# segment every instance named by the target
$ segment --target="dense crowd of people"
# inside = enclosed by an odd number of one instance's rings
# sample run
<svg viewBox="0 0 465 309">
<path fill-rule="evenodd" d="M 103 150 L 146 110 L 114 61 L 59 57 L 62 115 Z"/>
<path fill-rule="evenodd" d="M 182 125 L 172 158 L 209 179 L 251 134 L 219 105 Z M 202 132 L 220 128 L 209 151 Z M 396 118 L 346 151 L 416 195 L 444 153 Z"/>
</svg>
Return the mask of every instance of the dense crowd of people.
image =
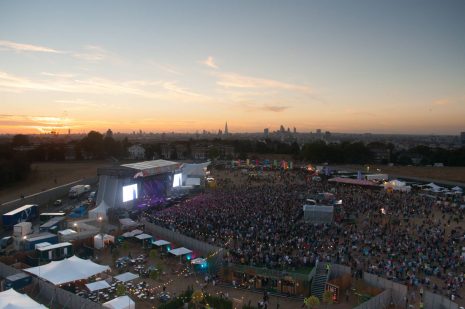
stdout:
<svg viewBox="0 0 465 309">
<path fill-rule="evenodd" d="M 317 260 L 350 265 L 356 272 L 367 271 L 412 286 L 425 286 L 452 297 L 462 297 L 460 292 L 464 284 L 465 261 L 462 252 L 465 242 L 463 223 L 464 210 L 451 201 L 415 192 L 408 193 L 388 192 L 382 190 L 331 184 L 325 181 L 315 182 L 302 171 L 290 172 L 272 172 L 262 181 L 251 181 L 236 172 L 229 172 L 229 176 L 219 180 L 217 189 L 200 194 L 175 206 L 152 213 L 151 220 L 160 225 L 214 245 L 228 249 L 227 262 L 291 271 L 296 268 L 313 266 Z M 306 198 L 319 192 L 332 192 L 343 204 L 336 206 L 334 223 L 330 224 L 312 224 L 304 220 L 302 206 Z"/>
</svg>

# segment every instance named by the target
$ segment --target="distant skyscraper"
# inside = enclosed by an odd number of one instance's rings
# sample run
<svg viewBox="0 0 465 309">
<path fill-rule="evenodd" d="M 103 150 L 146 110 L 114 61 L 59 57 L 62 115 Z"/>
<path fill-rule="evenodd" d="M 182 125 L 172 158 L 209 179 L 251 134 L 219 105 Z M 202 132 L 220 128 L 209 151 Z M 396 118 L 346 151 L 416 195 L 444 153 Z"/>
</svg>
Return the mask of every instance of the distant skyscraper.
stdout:
<svg viewBox="0 0 465 309">
<path fill-rule="evenodd" d="M 270 129 L 266 128 L 264 130 L 264 138 L 268 138 L 269 136 L 269 130 Z"/>
<path fill-rule="evenodd" d="M 461 136 L 460 134 L 461 138 L 461 143 L 464 147 L 465 145 L 465 132 L 461 132 Z"/>
<path fill-rule="evenodd" d="M 227 135 L 229 134 L 227 121 L 225 124 L 224 134 Z"/>
<path fill-rule="evenodd" d="M 293 133 L 296 134 L 297 133 L 296 128 L 295 126 L 293 129 Z"/>
</svg>

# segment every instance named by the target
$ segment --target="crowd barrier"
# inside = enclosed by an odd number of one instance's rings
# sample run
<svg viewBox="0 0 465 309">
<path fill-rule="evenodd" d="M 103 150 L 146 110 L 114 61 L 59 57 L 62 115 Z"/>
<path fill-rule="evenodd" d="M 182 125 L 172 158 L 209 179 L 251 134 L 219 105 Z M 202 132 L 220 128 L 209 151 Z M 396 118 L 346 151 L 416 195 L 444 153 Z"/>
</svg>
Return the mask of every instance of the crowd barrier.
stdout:
<svg viewBox="0 0 465 309">
<path fill-rule="evenodd" d="M 346 275 L 351 275 L 351 268 L 348 266 L 343 265 L 339 264 L 331 264 L 331 266 L 330 279 L 331 279 L 339 277 Z"/>
<path fill-rule="evenodd" d="M 392 289 L 388 289 L 386 290 L 365 302 L 355 307 L 354 309 L 370 309 L 377 308 L 381 309 L 386 307 L 391 304 L 392 296 Z"/>
<path fill-rule="evenodd" d="M 395 305 L 400 306 L 405 306 L 405 299 L 407 296 L 408 291 L 407 286 L 391 281 L 369 273 L 364 272 L 363 277 L 364 281 L 370 285 L 378 288 L 386 290 L 391 289 L 392 295 L 392 301 Z"/>
<path fill-rule="evenodd" d="M 199 253 L 204 256 L 208 256 L 210 254 L 215 253 L 215 257 L 221 258 L 225 254 L 225 250 L 223 248 L 217 247 L 190 237 L 184 235 L 178 232 L 167 229 L 147 221 L 143 220 L 142 222 L 145 227 L 145 231 L 152 234 L 157 237 L 185 247 L 191 250 Z"/>
<path fill-rule="evenodd" d="M 458 304 L 451 301 L 450 299 L 440 295 L 427 291 L 425 291 L 423 296 L 424 298 L 425 309 L 457 309 L 459 308 Z"/>
</svg>

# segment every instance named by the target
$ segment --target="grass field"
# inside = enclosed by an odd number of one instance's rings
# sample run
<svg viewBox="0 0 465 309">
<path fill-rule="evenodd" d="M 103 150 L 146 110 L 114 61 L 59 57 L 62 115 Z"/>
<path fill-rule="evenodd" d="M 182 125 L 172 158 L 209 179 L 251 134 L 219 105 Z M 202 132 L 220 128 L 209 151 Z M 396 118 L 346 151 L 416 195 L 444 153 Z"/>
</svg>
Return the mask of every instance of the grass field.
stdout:
<svg viewBox="0 0 465 309">
<path fill-rule="evenodd" d="M 17 183 L 5 188 L 0 188 L 0 204 L 19 198 L 22 194 L 25 196 L 43 191 L 55 187 L 85 178 L 93 177 L 97 177 L 97 168 L 106 166 L 109 164 L 104 161 L 82 161 L 80 162 L 40 163 L 33 163 L 31 166 L 31 171 L 27 179 L 21 182 Z"/>
<path fill-rule="evenodd" d="M 412 177 L 428 179 L 433 180 L 438 180 L 465 183 L 465 167 L 438 167 L 404 166 L 392 166 L 392 167 L 384 165 L 370 165 L 369 173 L 385 173 L 397 177 Z M 354 165 L 348 165 L 346 166 L 342 166 L 339 168 L 345 168 L 353 170 L 358 170 L 366 172 L 366 166 Z"/>
</svg>

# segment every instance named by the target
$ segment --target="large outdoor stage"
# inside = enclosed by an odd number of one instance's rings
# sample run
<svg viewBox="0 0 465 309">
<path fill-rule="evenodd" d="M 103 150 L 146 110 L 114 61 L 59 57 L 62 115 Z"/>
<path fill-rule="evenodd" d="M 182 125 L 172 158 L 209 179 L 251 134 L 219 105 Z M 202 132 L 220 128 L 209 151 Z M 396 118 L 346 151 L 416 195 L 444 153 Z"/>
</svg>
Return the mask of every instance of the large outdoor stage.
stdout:
<svg viewBox="0 0 465 309">
<path fill-rule="evenodd" d="M 173 185 L 173 180 L 176 170 L 180 170 L 180 164 L 176 162 L 161 160 L 148 161 L 98 169 L 99 184 L 96 203 L 97 207 L 89 212 L 90 217 L 106 216 L 107 210 L 112 207 L 130 209 L 142 205 L 148 206 L 159 202 L 165 199 Z"/>
<path fill-rule="evenodd" d="M 187 188 L 189 183 L 195 182 L 200 185 L 205 177 L 205 170 L 209 163 L 195 164 L 183 164 L 175 162 L 163 160 L 153 160 L 98 169 L 99 183 L 96 202 L 97 207 L 89 212 L 89 217 L 96 218 L 101 216 L 106 218 L 108 209 L 113 207 L 118 208 L 130 209 L 138 207 L 144 208 L 163 203 L 172 191 L 178 188 Z"/>
</svg>

